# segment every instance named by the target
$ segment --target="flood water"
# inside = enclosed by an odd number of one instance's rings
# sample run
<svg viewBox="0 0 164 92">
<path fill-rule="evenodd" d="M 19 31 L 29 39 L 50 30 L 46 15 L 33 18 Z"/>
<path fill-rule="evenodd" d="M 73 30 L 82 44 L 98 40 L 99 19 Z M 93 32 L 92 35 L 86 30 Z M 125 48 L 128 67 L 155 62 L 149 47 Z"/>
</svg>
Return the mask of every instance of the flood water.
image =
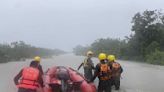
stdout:
<svg viewBox="0 0 164 92">
<path fill-rule="evenodd" d="M 119 60 L 117 61 L 121 63 L 124 70 L 121 81 L 121 90 L 119 91 L 118 92 L 164 92 L 164 66 L 151 65 L 147 64 L 133 62 L 127 61 L 121 61 Z M 14 62 L 2 64 L 0 64 L 0 92 L 17 92 L 17 89 L 14 84 L 13 79 L 14 77 L 21 69 L 22 68 L 29 65 L 30 61 L 30 60 L 25 61 L 27 62 Z M 65 66 L 69 66 L 75 69 L 76 69 L 83 60 L 85 57 L 80 56 L 76 56 L 72 54 L 66 54 L 68 55 L 54 56 L 53 58 L 47 59 L 43 59 L 41 63 L 43 67 L 44 71 L 45 71 L 50 67 L 54 66 L 55 65 Z M 95 57 L 93 60 L 95 64 L 99 62 L 98 61 Z M 82 68 L 79 72 L 83 73 L 83 69 Z M 95 84 L 97 84 L 97 80 L 96 79 Z M 112 92 L 117 92 L 113 90 Z"/>
</svg>

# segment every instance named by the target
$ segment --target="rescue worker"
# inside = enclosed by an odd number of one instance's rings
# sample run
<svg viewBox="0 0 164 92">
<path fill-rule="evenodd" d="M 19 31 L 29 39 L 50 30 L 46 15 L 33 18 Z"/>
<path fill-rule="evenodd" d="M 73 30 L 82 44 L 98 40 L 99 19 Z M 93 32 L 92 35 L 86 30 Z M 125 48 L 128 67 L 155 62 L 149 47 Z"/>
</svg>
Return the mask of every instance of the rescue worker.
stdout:
<svg viewBox="0 0 164 92">
<path fill-rule="evenodd" d="M 43 75 L 43 71 L 42 67 L 40 63 L 41 61 L 41 57 L 37 56 L 35 58 L 34 56 L 34 61 L 38 63 L 38 68 L 41 74 L 42 75 Z"/>
<path fill-rule="evenodd" d="M 18 88 L 18 92 L 36 92 L 36 91 L 39 87 L 40 85 L 43 89 L 43 83 L 42 76 L 38 69 L 38 63 L 34 61 L 33 60 L 30 64 L 30 66 L 28 67 L 23 68 L 15 77 L 14 80 L 15 86 L 16 84 Z"/>
<path fill-rule="evenodd" d="M 92 76 L 93 78 L 93 74 L 92 70 L 94 70 L 94 65 L 92 60 L 91 59 L 93 56 L 93 52 L 92 51 L 88 51 L 87 54 L 87 56 L 84 60 L 80 65 L 78 68 L 78 70 L 83 66 L 84 71 L 84 75 L 87 80 L 91 80 Z"/>
<path fill-rule="evenodd" d="M 115 90 L 119 90 L 120 88 L 120 83 L 121 73 L 123 72 L 123 68 L 121 66 L 118 62 L 117 63 L 114 55 L 110 55 L 109 54 L 108 59 L 110 66 L 112 66 L 112 85 L 116 86 L 115 87 Z"/>
<path fill-rule="evenodd" d="M 64 67 L 58 67 L 57 72 L 56 70 L 56 74 L 57 78 L 61 81 L 61 88 L 60 89 L 58 88 L 53 90 L 57 90 L 55 92 L 57 91 L 58 92 L 57 89 L 60 91 L 61 90 L 63 92 L 72 92 L 68 90 L 71 89 L 69 87 L 69 83 L 68 82 L 70 79 L 69 71 Z"/>
<path fill-rule="evenodd" d="M 97 64 L 96 67 L 93 78 L 92 78 L 90 82 L 93 82 L 98 75 L 99 82 L 98 87 L 98 92 L 111 92 L 111 81 L 112 73 L 111 68 L 106 61 L 106 54 L 102 53 L 100 53 L 98 57 L 100 61 L 101 62 Z"/>
</svg>

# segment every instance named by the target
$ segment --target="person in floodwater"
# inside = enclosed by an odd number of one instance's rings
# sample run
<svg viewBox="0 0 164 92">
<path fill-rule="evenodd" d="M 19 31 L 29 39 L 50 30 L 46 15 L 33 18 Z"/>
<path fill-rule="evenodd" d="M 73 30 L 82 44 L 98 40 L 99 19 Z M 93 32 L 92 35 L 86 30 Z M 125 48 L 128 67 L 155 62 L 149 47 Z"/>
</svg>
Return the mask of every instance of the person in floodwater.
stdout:
<svg viewBox="0 0 164 92">
<path fill-rule="evenodd" d="M 109 55 L 108 57 L 109 65 L 112 66 L 112 86 L 113 84 L 115 86 L 115 90 L 119 90 L 120 88 L 120 83 L 121 73 L 123 72 L 123 68 L 121 66 L 118 62 L 117 63 L 114 55 Z"/>
<path fill-rule="evenodd" d="M 15 86 L 16 84 L 18 88 L 18 92 L 38 92 L 36 91 L 39 87 L 40 85 L 42 89 L 43 87 L 43 81 L 42 76 L 39 70 L 38 69 L 38 63 L 34 61 L 33 60 L 30 64 L 30 66 L 28 67 L 23 68 L 15 77 L 14 80 Z"/>
<path fill-rule="evenodd" d="M 84 71 L 84 75 L 87 80 L 91 80 L 91 79 L 93 76 L 92 70 L 96 69 L 94 67 L 94 65 L 91 59 L 93 56 L 93 52 L 92 51 L 88 51 L 87 54 L 87 58 L 85 58 L 83 62 L 82 62 L 78 68 L 78 71 L 83 65 Z"/>
<path fill-rule="evenodd" d="M 41 57 L 37 56 L 35 58 L 34 56 L 34 61 L 38 63 L 38 68 L 41 74 L 42 75 L 43 75 L 43 71 L 42 66 L 40 63 L 41 61 Z"/>
<path fill-rule="evenodd" d="M 102 53 L 100 53 L 98 59 L 99 57 L 100 63 L 97 64 L 96 67 L 95 71 L 94 76 L 91 80 L 91 81 L 88 82 L 93 82 L 98 75 L 99 82 L 98 87 L 98 92 L 111 92 L 111 86 L 112 80 L 111 82 L 112 73 L 111 68 L 106 61 L 106 54 Z"/>
</svg>

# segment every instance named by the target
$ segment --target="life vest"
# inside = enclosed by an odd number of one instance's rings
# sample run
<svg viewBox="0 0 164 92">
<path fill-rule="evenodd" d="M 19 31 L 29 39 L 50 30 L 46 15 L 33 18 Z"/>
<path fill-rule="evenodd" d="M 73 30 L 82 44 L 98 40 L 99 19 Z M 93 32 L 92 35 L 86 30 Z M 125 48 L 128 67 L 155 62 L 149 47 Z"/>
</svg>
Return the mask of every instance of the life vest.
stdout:
<svg viewBox="0 0 164 92">
<path fill-rule="evenodd" d="M 112 75 L 113 77 L 117 77 L 121 75 L 120 72 L 121 65 L 119 63 L 115 62 L 112 64 Z"/>
<path fill-rule="evenodd" d="M 86 58 L 83 63 L 83 67 L 84 67 L 88 66 L 88 62 Z"/>
<path fill-rule="evenodd" d="M 90 69 L 91 66 L 89 62 L 88 63 L 88 58 L 86 58 L 83 63 L 83 67 L 89 67 Z"/>
<path fill-rule="evenodd" d="M 25 68 L 24 68 L 22 72 L 22 79 L 20 80 L 20 84 L 17 86 L 21 88 L 33 89 L 37 89 L 39 85 L 38 81 L 39 75 L 39 70 L 35 68 L 29 67 Z"/>
<path fill-rule="evenodd" d="M 107 64 L 100 64 L 100 71 L 99 76 L 100 80 L 109 80 L 111 77 L 111 70 L 109 65 Z"/>
<path fill-rule="evenodd" d="M 112 68 L 115 70 L 119 70 L 121 66 L 120 65 L 120 64 L 115 62 L 112 64 Z"/>
</svg>

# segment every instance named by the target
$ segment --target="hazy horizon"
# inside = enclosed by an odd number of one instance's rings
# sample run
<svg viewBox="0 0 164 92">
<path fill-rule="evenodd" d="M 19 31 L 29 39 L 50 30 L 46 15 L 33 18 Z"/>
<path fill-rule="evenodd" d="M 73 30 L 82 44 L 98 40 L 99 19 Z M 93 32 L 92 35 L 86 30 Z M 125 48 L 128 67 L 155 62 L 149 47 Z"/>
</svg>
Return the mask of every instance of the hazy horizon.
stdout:
<svg viewBox="0 0 164 92">
<path fill-rule="evenodd" d="M 148 0 L 122 0 L 124 1 L 116 0 L 0 0 L 0 39 L 0 43 L 6 42 L 8 43 L 14 41 L 23 41 L 29 44 L 36 46 L 48 48 L 55 48 L 62 49 L 67 51 L 71 51 L 73 47 L 80 44 L 83 45 L 88 45 L 98 38 L 105 38 L 109 37 L 114 38 L 118 38 L 122 39 L 126 36 L 131 35 L 131 22 L 132 18 L 137 12 L 141 12 L 147 9 L 149 10 L 162 9 L 164 8 L 163 4 L 164 2 L 163 0 L 152 1 Z"/>
</svg>

